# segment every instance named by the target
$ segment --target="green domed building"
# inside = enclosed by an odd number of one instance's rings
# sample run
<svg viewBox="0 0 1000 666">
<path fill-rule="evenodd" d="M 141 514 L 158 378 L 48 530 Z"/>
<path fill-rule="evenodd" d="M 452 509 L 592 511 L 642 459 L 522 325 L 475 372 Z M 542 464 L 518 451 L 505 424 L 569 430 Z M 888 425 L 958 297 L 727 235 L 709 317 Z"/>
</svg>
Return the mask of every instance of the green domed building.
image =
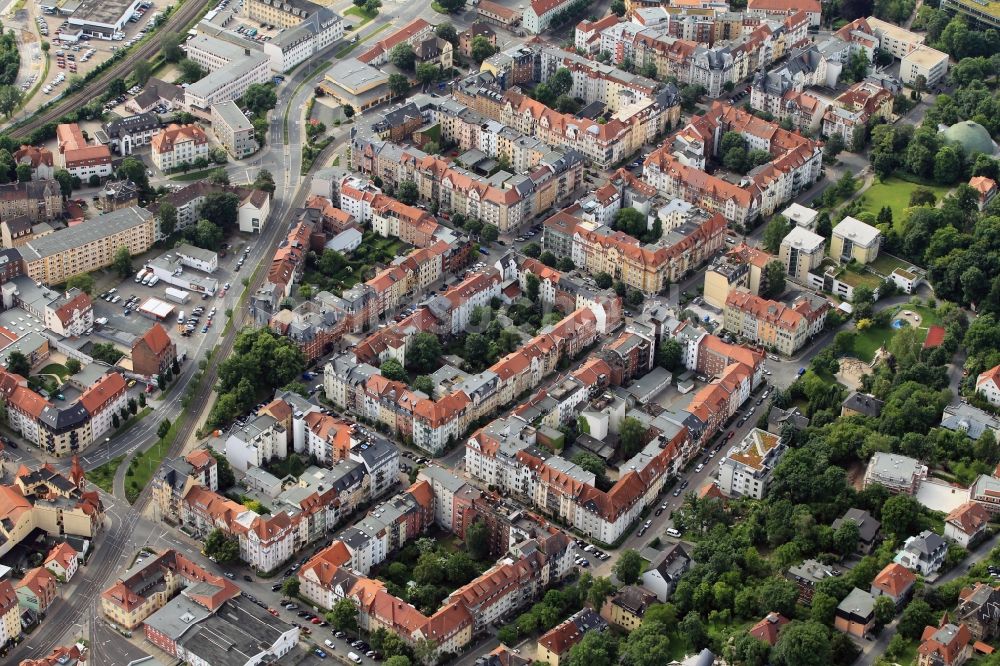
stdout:
<svg viewBox="0 0 1000 666">
<path fill-rule="evenodd" d="M 980 124 L 970 120 L 966 120 L 952 125 L 943 131 L 943 137 L 948 141 L 961 145 L 967 158 L 976 153 L 982 153 L 989 156 L 994 156 L 997 148 L 988 131 Z"/>
</svg>

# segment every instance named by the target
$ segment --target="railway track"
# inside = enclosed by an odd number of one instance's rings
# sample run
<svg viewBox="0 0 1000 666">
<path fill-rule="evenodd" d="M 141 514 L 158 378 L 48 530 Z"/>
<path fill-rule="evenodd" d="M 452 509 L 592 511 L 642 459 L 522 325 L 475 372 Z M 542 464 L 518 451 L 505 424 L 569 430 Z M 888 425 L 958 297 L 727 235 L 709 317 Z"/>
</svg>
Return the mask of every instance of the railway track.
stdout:
<svg viewBox="0 0 1000 666">
<path fill-rule="evenodd" d="M 161 49 L 159 36 L 168 32 L 185 33 L 208 5 L 210 0 L 186 0 L 168 18 L 165 24 L 153 35 L 128 52 L 125 57 L 87 83 L 83 88 L 67 95 L 52 106 L 35 114 L 21 125 L 10 128 L 9 133 L 16 138 L 24 138 L 33 131 L 50 123 L 56 122 L 67 113 L 83 106 L 95 97 L 94 91 L 103 91 L 114 79 L 127 77 L 134 69 L 136 63 L 142 60 L 152 62 Z"/>
</svg>

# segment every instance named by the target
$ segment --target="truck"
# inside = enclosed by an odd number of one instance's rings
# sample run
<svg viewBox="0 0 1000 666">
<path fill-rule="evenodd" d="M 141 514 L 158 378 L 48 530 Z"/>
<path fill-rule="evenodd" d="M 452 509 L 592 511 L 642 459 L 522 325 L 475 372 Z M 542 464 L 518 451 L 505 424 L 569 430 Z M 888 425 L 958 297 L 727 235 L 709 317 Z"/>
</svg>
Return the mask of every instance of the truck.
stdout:
<svg viewBox="0 0 1000 666">
<path fill-rule="evenodd" d="M 137 274 L 135 280 L 136 283 L 140 283 L 149 273 L 149 269 L 143 267 Z"/>
<path fill-rule="evenodd" d="M 165 297 L 169 300 L 181 304 L 187 303 L 190 299 L 190 292 L 172 287 L 167 287 L 165 290 Z"/>
</svg>

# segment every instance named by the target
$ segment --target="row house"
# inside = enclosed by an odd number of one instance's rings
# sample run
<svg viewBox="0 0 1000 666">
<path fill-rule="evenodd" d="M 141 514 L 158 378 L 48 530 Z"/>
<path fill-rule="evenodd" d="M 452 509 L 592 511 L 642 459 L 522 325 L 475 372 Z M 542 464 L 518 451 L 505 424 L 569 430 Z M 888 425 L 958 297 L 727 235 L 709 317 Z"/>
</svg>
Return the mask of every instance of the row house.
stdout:
<svg viewBox="0 0 1000 666">
<path fill-rule="evenodd" d="M 268 327 L 273 331 L 291 340 L 302 353 L 308 362 L 329 354 L 347 331 L 348 319 L 340 309 L 336 307 L 336 297 L 325 291 L 314 295 L 312 299 L 301 303 L 292 310 L 281 309 L 268 320 Z"/>
<path fill-rule="evenodd" d="M 776 301 L 760 298 L 741 288 L 730 293 L 726 300 L 724 319 L 725 329 L 750 341 L 786 355 L 793 355 L 812 337 L 821 331 L 830 308 L 829 302 L 821 298 L 814 299 L 804 296 L 797 299 L 790 307 Z"/>
<path fill-rule="evenodd" d="M 489 308 L 492 300 L 500 296 L 501 276 L 494 268 L 473 274 L 446 290 L 440 295 L 431 300 L 427 306 L 434 315 L 443 322 L 442 331 L 451 335 L 457 335 L 468 328 L 473 313 L 478 308 Z"/>
<path fill-rule="evenodd" d="M 844 65 L 837 59 L 832 59 L 814 44 L 809 44 L 793 51 L 782 64 L 766 72 L 760 72 L 754 76 L 750 97 L 751 108 L 772 114 L 779 122 L 789 118 L 793 128 L 800 131 L 806 129 L 817 130 L 827 104 L 804 90 L 810 87 L 834 88 Z"/>
</svg>

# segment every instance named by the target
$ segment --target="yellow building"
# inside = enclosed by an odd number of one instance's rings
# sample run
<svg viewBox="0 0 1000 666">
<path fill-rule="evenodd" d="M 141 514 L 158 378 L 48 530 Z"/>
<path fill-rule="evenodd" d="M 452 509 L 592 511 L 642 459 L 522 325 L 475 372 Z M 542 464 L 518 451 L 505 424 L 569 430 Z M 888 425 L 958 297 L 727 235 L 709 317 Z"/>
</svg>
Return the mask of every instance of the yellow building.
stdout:
<svg viewBox="0 0 1000 666">
<path fill-rule="evenodd" d="M 565 660 L 573 646 L 581 641 L 585 633 L 592 631 L 603 631 L 607 629 L 607 624 L 603 618 L 591 608 L 584 608 L 559 625 L 540 637 L 537 643 L 536 662 L 544 662 L 552 666 L 559 666 L 561 661 Z"/>
<path fill-rule="evenodd" d="M 133 257 L 149 250 L 155 241 L 155 218 L 148 209 L 133 206 L 108 213 L 31 241 L 20 248 L 29 277 L 49 285 L 65 282 L 71 276 L 92 272 L 111 265 L 118 251 L 124 246 Z"/>
<path fill-rule="evenodd" d="M 704 298 L 707 303 L 720 309 L 725 307 L 729 293 L 740 287 L 746 289 L 753 295 L 759 294 L 765 266 L 775 258 L 765 251 L 744 244 L 740 244 L 727 253 L 706 270 L 704 285 Z"/>
<path fill-rule="evenodd" d="M 283 28 L 290 28 L 298 25 L 305 19 L 321 8 L 308 0 L 244 0 L 244 12 L 247 17 L 260 23 L 264 23 Z"/>
<path fill-rule="evenodd" d="M 880 246 L 881 234 L 878 229 L 852 217 L 847 216 L 833 229 L 830 250 L 830 254 L 834 259 L 846 263 L 852 261 L 862 264 L 868 264 L 877 258 Z"/>
<path fill-rule="evenodd" d="M 824 238 L 802 227 L 795 226 L 781 242 L 779 254 L 779 258 L 785 268 L 786 274 L 791 278 L 803 284 L 809 284 L 808 274 L 821 264 L 824 258 L 825 242 Z"/>
<path fill-rule="evenodd" d="M 649 606 L 657 602 L 657 598 L 655 594 L 641 587 L 633 585 L 622 588 L 612 597 L 606 600 L 601 610 L 601 616 L 610 623 L 618 626 L 628 632 L 635 630 L 640 626 L 645 613 Z"/>
<path fill-rule="evenodd" d="M 761 298 L 742 290 L 736 290 L 728 296 L 725 305 L 724 325 L 725 329 L 752 342 L 789 356 L 802 347 L 808 339 L 809 324 L 805 316 L 781 303 Z"/>
</svg>

